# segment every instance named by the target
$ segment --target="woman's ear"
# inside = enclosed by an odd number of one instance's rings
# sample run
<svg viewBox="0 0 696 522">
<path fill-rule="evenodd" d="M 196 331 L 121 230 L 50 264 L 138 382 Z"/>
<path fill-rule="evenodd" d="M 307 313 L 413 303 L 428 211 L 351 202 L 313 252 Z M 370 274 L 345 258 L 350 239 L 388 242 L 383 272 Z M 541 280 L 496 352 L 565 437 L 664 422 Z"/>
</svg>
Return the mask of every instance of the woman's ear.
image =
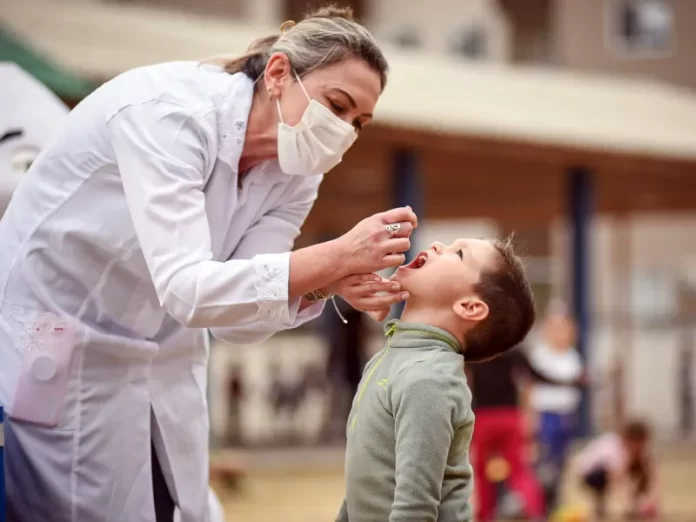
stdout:
<svg viewBox="0 0 696 522">
<path fill-rule="evenodd" d="M 487 318 L 489 313 L 489 308 L 487 304 L 477 296 L 472 296 L 457 301 L 453 306 L 454 313 L 462 320 L 472 322 L 480 322 Z"/>
<path fill-rule="evenodd" d="M 279 98 L 282 92 L 284 84 L 292 74 L 292 72 L 289 60 L 285 54 L 280 52 L 275 52 L 268 60 L 264 74 L 264 79 L 266 90 L 270 98 Z"/>
</svg>

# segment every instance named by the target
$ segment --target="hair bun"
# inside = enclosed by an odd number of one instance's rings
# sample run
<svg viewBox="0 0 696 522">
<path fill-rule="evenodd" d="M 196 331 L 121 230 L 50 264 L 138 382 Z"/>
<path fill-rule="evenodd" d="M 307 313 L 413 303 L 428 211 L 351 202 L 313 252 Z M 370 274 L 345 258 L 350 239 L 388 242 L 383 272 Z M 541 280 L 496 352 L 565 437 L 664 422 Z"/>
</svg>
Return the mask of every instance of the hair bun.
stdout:
<svg viewBox="0 0 696 522">
<path fill-rule="evenodd" d="M 353 20 L 354 13 L 352 7 L 341 7 L 334 5 L 328 5 L 307 13 L 304 19 L 319 18 L 340 18 L 348 20 Z"/>
<path fill-rule="evenodd" d="M 280 29 L 281 33 L 285 33 L 296 25 L 296 22 L 293 20 L 287 20 L 281 24 Z"/>
</svg>

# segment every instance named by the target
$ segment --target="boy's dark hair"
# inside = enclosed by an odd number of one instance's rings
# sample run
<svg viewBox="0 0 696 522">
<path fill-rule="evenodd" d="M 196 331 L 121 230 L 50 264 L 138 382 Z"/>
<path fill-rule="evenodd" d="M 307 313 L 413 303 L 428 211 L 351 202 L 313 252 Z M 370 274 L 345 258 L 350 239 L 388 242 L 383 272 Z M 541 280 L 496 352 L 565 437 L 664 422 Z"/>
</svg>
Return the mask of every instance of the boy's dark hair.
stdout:
<svg viewBox="0 0 696 522">
<path fill-rule="evenodd" d="M 465 358 L 467 362 L 479 362 L 491 359 L 508 351 L 522 342 L 534 324 L 536 315 L 533 293 L 521 259 L 515 253 L 513 247 L 513 237 L 510 236 L 504 240 L 493 240 L 492 242 L 499 254 L 498 264 L 495 268 L 482 273 L 480 280 L 475 286 L 475 290 L 479 296 L 489 307 L 489 315 L 465 335 Z"/>
<path fill-rule="evenodd" d="M 648 424 L 641 420 L 634 419 L 625 423 L 621 431 L 621 433 L 624 439 L 631 442 L 642 443 L 646 443 L 651 437 L 651 430 Z"/>
</svg>

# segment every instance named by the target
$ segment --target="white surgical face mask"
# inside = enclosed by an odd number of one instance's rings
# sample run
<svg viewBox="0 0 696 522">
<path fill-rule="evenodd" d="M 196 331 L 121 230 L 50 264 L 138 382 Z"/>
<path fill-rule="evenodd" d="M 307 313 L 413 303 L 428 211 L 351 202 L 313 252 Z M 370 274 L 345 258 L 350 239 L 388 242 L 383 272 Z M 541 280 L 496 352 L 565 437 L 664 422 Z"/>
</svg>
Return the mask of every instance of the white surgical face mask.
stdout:
<svg viewBox="0 0 696 522">
<path fill-rule="evenodd" d="M 280 121 L 278 125 L 278 162 L 283 172 L 292 175 L 318 175 L 329 171 L 341 162 L 343 155 L 353 144 L 357 138 L 357 134 L 353 126 L 339 118 L 320 102 L 310 98 L 301 80 L 296 77 L 309 102 L 299 123 L 295 126 L 291 126 L 283 122 L 279 99 L 277 105 Z"/>
</svg>

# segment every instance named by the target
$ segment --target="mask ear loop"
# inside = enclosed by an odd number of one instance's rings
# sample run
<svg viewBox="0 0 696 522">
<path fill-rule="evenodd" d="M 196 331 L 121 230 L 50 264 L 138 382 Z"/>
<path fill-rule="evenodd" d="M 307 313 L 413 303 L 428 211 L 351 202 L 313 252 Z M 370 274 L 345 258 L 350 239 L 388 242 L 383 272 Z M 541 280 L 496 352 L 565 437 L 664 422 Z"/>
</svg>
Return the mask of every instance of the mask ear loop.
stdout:
<svg viewBox="0 0 696 522">
<path fill-rule="evenodd" d="M 304 85 L 296 71 L 293 68 L 293 72 L 294 74 L 296 79 L 300 85 L 305 95 L 311 103 L 312 99 L 309 95 Z"/>
<path fill-rule="evenodd" d="M 312 99 L 309 95 L 299 76 L 293 68 L 293 73 L 296 79 L 308 100 L 311 104 Z M 284 124 L 284 120 L 282 116 L 282 112 L 280 106 L 280 100 L 276 98 L 276 106 L 280 122 Z"/>
</svg>

